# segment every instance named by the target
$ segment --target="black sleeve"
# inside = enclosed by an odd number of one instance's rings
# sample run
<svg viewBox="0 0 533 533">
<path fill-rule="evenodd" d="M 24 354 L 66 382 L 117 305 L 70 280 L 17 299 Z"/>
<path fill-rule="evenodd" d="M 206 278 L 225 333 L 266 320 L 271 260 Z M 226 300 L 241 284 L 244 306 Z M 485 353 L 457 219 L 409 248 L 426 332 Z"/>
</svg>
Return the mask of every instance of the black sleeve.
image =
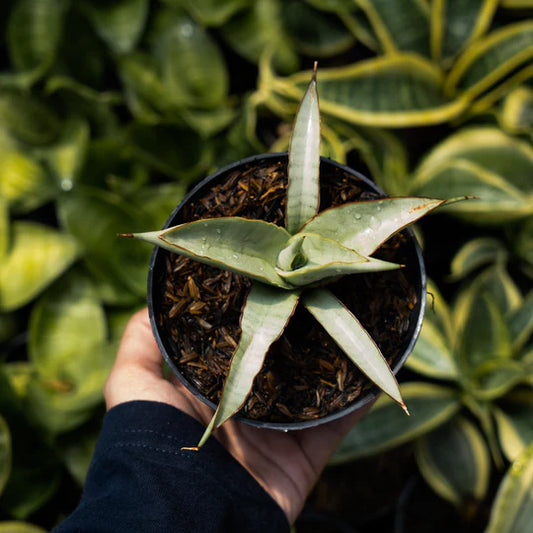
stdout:
<svg viewBox="0 0 533 533">
<path fill-rule="evenodd" d="M 181 451 L 181 447 L 197 443 L 204 429 L 197 421 L 173 407 L 162 403 L 143 401 L 135 401 L 119 405 L 111 409 L 106 415 L 79 505 L 67 519 L 54 529 L 53 533 L 77 532 L 147 533 L 184 532 L 190 533 L 233 532 L 283 533 L 289 531 L 288 521 L 280 507 L 239 463 L 212 437 L 199 452 Z"/>
</svg>

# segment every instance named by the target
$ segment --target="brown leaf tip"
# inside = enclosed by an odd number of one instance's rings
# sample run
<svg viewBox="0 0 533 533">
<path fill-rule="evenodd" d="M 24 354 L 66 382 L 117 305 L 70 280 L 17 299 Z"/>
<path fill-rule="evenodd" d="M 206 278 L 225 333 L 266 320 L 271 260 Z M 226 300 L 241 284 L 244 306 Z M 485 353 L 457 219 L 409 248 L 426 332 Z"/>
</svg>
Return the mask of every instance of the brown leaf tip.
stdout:
<svg viewBox="0 0 533 533">
<path fill-rule="evenodd" d="M 132 233 L 118 233 L 117 236 L 120 237 L 129 238 L 133 238 L 134 236 L 134 234 Z"/>
<path fill-rule="evenodd" d="M 197 452 L 201 449 L 197 446 L 192 446 L 194 447 L 180 447 L 181 451 L 192 451 Z"/>
<path fill-rule="evenodd" d="M 312 80 L 316 82 L 317 71 L 318 65 L 318 61 L 315 61 L 313 67 L 313 71 Z"/>
</svg>

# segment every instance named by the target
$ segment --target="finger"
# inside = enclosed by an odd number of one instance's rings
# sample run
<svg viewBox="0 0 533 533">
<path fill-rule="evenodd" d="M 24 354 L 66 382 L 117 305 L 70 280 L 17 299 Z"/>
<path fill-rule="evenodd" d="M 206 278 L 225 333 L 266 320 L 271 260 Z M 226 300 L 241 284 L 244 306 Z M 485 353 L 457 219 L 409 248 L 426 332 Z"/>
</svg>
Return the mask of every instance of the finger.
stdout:
<svg viewBox="0 0 533 533">
<path fill-rule="evenodd" d="M 133 315 L 130 319 L 127 325 L 118 350 L 114 369 L 132 365 L 143 368 L 162 377 L 162 357 L 152 332 L 147 309 L 145 308 Z"/>
</svg>

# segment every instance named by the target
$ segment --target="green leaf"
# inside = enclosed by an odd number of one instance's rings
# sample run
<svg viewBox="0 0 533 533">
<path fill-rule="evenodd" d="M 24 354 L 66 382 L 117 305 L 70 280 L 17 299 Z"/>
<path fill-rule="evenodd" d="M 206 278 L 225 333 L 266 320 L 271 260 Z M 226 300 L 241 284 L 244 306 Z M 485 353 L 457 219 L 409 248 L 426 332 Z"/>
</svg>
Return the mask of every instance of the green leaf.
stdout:
<svg viewBox="0 0 533 533">
<path fill-rule="evenodd" d="M 462 51 L 486 31 L 489 27 L 499 0 L 435 0 L 431 6 L 431 50 L 433 58 L 448 66 L 457 54 Z"/>
<path fill-rule="evenodd" d="M 215 108 L 223 103 L 227 96 L 229 82 L 224 58 L 215 40 L 202 27 L 189 17 L 177 14 L 173 14 L 172 18 L 165 19 L 165 26 L 155 38 L 153 48 L 155 57 L 161 76 L 161 81 L 168 97 L 179 107 L 193 106 L 211 109 Z"/>
<path fill-rule="evenodd" d="M 57 203 L 60 220 L 69 233 L 74 236 L 82 251 L 86 265 L 93 275 L 114 285 L 116 284 L 128 293 L 142 297 L 146 294 L 146 273 L 151 251 L 140 243 L 125 242 L 117 237 L 118 233 L 146 227 L 149 221 L 144 213 L 140 212 L 130 204 L 119 197 L 102 189 L 84 187 L 80 185 L 75 190 L 62 196 Z"/>
<path fill-rule="evenodd" d="M 4 310 L 13 310 L 29 302 L 64 271 L 71 265 L 78 255 L 78 248 L 71 237 L 59 231 L 40 224 L 24 221 L 15 221 L 13 225 L 13 244 L 8 254 L 0 265 L 0 308 Z"/>
<path fill-rule="evenodd" d="M 444 87 L 445 93 L 451 97 L 460 93 L 472 100 L 488 91 L 493 90 L 495 85 L 520 67 L 528 63 L 533 56 L 533 21 L 527 20 L 522 22 L 507 25 L 478 40 L 473 44 L 461 55 L 448 75 Z"/>
<path fill-rule="evenodd" d="M 361 61 L 347 66 L 321 70 L 319 85 L 321 112 L 325 115 L 330 115 L 351 123 L 374 127 L 385 127 L 389 128 L 423 126 L 445 122 L 457 116 L 465 109 L 467 101 L 461 98 L 452 101 L 446 100 L 442 94 L 442 73 L 430 62 L 415 54 L 403 53 L 396 53 L 380 57 Z M 277 78 L 272 81 L 272 87 L 275 93 L 292 100 L 300 100 L 309 73 L 297 73 L 289 78 Z"/>
<path fill-rule="evenodd" d="M 239 13 L 220 28 L 221 36 L 236 52 L 249 61 L 257 64 L 263 53 L 272 51 L 274 65 L 277 70 L 287 73 L 295 71 L 298 67 L 299 60 L 287 34 L 284 30 L 281 11 L 281 0 L 255 0 L 248 9 Z"/>
<path fill-rule="evenodd" d="M 50 66 L 55 57 L 61 38 L 65 6 L 65 2 L 58 0 L 19 0 L 15 5 L 9 16 L 7 30 L 7 41 L 10 59 L 18 71 L 28 71 L 43 66 Z"/>
<path fill-rule="evenodd" d="M 510 9 L 524 9 L 533 8 L 533 1 L 531 0 L 501 0 L 501 5 L 503 8 Z"/>
<path fill-rule="evenodd" d="M 138 43 L 144 29 L 148 16 L 149 4 L 148 0 L 113 0 L 105 3 L 84 3 L 84 7 L 96 31 L 112 50 L 115 54 L 124 54 L 132 51 Z"/>
<path fill-rule="evenodd" d="M 84 426 L 78 430 L 68 434 L 61 438 L 58 446 L 65 464 L 70 474 L 76 481 L 80 487 L 84 486 L 88 470 L 94 453 L 99 431 Z"/>
<path fill-rule="evenodd" d="M 329 17 L 314 9 L 306 2 L 282 2 L 282 13 L 284 24 L 298 51 L 302 54 L 313 58 L 328 57 L 343 53 L 353 46 L 355 40 L 353 36 L 337 17 Z"/>
<path fill-rule="evenodd" d="M 284 247 L 290 235 L 283 228 L 261 220 L 254 220 L 237 217 L 222 217 L 224 218 L 206 219 L 184 224 L 160 231 L 134 234 L 134 237 L 212 266 L 238 273 L 265 283 L 287 289 L 292 287 L 280 277 L 275 268 L 279 251 Z"/>
<path fill-rule="evenodd" d="M 324 210 L 307 223 L 302 229 L 303 232 L 318 234 L 325 238 L 334 240 L 346 247 L 366 256 L 370 255 L 391 236 L 432 210 L 442 205 L 445 201 L 431 198 L 386 198 L 382 199 L 348 203 L 337 207 Z"/>
<path fill-rule="evenodd" d="M 184 7 L 202 26 L 221 26 L 230 19 L 238 12 L 251 4 L 251 0 L 226 0 L 222 3 L 218 0 L 165 0 L 170 4 L 175 4 Z"/>
<path fill-rule="evenodd" d="M 6 91 L 0 93 L 0 119 L 3 125 L 14 138 L 23 143 L 36 146 L 49 144 L 55 141 L 60 134 L 62 125 L 60 119 L 51 107 L 41 100 L 28 94 Z"/>
<path fill-rule="evenodd" d="M 448 379 L 457 380 L 459 376 L 452 349 L 445 338 L 436 325 L 426 317 L 419 337 L 412 353 L 409 357 L 406 362 L 407 367 L 422 375 L 432 378 Z"/>
<path fill-rule="evenodd" d="M 505 260 L 508 254 L 507 250 L 500 240 L 490 237 L 479 237 L 471 240 L 461 247 L 452 260 L 450 278 L 455 281 L 463 279 L 482 266 Z"/>
<path fill-rule="evenodd" d="M 510 311 L 509 315 L 507 317 L 506 316 L 514 352 L 518 353 L 520 349 L 524 347 L 529 338 L 533 332 L 533 291 L 530 291 L 520 306 Z"/>
<path fill-rule="evenodd" d="M 533 90 L 526 86 L 520 86 L 508 93 L 504 98 L 499 117 L 499 121 L 504 130 L 512 134 L 525 134 L 533 132 Z"/>
<path fill-rule="evenodd" d="M 44 529 L 35 525 L 24 522 L 18 521 L 4 521 L 0 523 L 0 533 L 47 533 Z"/>
<path fill-rule="evenodd" d="M 405 51 L 412 52 L 427 56 L 429 55 L 429 12 L 427 4 L 420 0 L 397 0 L 393 2 L 385 0 L 355 0 L 356 4 L 364 11 L 372 25 L 374 31 L 380 41 L 385 52 Z"/>
<path fill-rule="evenodd" d="M 530 445 L 525 451 L 511 466 L 501 484 L 495 499 L 486 533 L 520 533 L 528 531 L 533 519 L 533 445 Z"/>
<path fill-rule="evenodd" d="M 375 384 L 398 403 L 407 411 L 395 377 L 390 367 L 374 341 L 353 314 L 336 298 L 328 290 L 315 288 L 303 295 L 302 302 L 306 308 L 317 320 L 357 367 Z"/>
<path fill-rule="evenodd" d="M 488 126 L 461 129 L 434 147 L 424 159 L 415 172 L 415 180 L 423 180 L 422 176 L 438 167 L 444 167 L 445 163 L 454 161 L 467 162 L 490 173 L 508 185 L 502 187 L 502 195 L 507 191 L 520 191 L 516 193 L 508 192 L 508 195 L 528 193 L 533 192 L 533 185 L 530 178 L 533 168 L 533 147 L 529 143 L 508 135 L 497 128 Z M 456 204 L 457 208 L 475 207 L 476 202 Z M 480 199 L 483 200 L 483 195 L 479 194 Z"/>
<path fill-rule="evenodd" d="M 84 276 L 75 272 L 70 272 L 48 290 L 32 309 L 29 328 L 28 355 L 41 377 L 58 380 L 65 380 L 67 389 L 85 380 L 87 376 L 79 373 L 82 359 L 97 350 L 98 346 L 105 342 L 107 335 L 106 319 L 104 310 L 89 280 Z M 68 374 L 69 368 L 73 369 L 75 374 Z M 77 366 L 70 361 L 78 361 Z M 80 347 L 80 339 L 84 340 Z"/>
<path fill-rule="evenodd" d="M 511 348 L 509 334 L 504 318 L 494 299 L 488 292 L 474 293 L 470 302 L 458 339 L 458 356 L 469 368 L 474 369 L 486 361 L 493 358 L 509 358 L 511 354 Z M 460 318 L 457 313 L 456 319 Z"/>
<path fill-rule="evenodd" d="M 301 102 L 295 118 L 289 151 L 288 174 L 288 185 L 286 215 L 286 226 L 289 233 L 294 234 L 310 219 L 318 213 L 319 201 L 319 175 L 320 153 L 320 115 L 315 71 Z"/>
<path fill-rule="evenodd" d="M 517 361 L 498 358 L 491 359 L 488 355 L 487 360 L 478 366 L 474 375 L 474 386 L 471 392 L 476 398 L 487 401 L 502 397 L 514 387 L 523 381 L 526 376 L 524 365 Z"/>
<path fill-rule="evenodd" d="M 241 408 L 251 390 L 255 376 L 261 370 L 265 356 L 272 343 L 280 337 L 285 327 L 295 310 L 299 297 L 299 291 L 287 292 L 260 284 L 254 283 L 247 297 L 241 318 L 241 336 L 238 347 L 231 360 L 229 372 L 227 376 L 219 405 L 209 425 L 197 446 L 202 446 L 210 435 L 213 428 L 221 425 Z"/>
<path fill-rule="evenodd" d="M 9 215 L 8 204 L 6 200 L 0 194 L 0 260 L 3 260 L 7 253 L 9 242 L 9 228 L 10 224 Z"/>
<path fill-rule="evenodd" d="M 54 176 L 57 183 L 62 190 L 69 191 L 74 186 L 84 162 L 85 156 L 88 148 L 90 132 L 89 126 L 85 120 L 75 117 L 71 117 L 65 124 L 60 139 L 50 147 L 41 151 L 40 155 L 47 163 Z"/>
<path fill-rule="evenodd" d="M 487 494 L 490 472 L 490 459 L 488 449 L 482 436 L 475 426 L 464 417 L 458 416 L 446 424 L 441 426 L 420 438 L 416 443 L 416 459 L 420 470 L 428 484 L 443 498 L 449 501 L 460 509 L 466 509 L 473 501 L 479 503 Z"/>
<path fill-rule="evenodd" d="M 204 173 L 210 164 L 211 150 L 209 144 L 202 140 L 196 132 L 188 128 L 174 125 L 156 125 L 132 124 L 125 132 L 129 150 L 133 158 L 166 175 L 188 182 Z"/>
<path fill-rule="evenodd" d="M 9 428 L 5 420 L 0 415 L 0 495 L 1 495 L 9 477 L 11 469 L 11 438 Z"/>
<path fill-rule="evenodd" d="M 497 425 L 498 435 L 502 450 L 510 461 L 514 461 L 520 455 L 524 452 L 529 443 L 533 442 L 533 394 L 531 390 L 522 390 L 520 391 L 514 391 L 506 396 L 498 406 L 493 408 L 493 414 Z"/>
<path fill-rule="evenodd" d="M 13 210 L 25 212 L 33 210 L 52 198 L 57 192 L 57 188 L 41 164 L 32 157 L 20 151 L 14 151 L 4 152 L 0 151 L 0 194 L 8 203 Z"/>
<path fill-rule="evenodd" d="M 365 417 L 354 427 L 343 441 L 333 457 L 332 464 L 338 464 L 362 457 L 377 454 L 410 441 L 436 428 L 450 419 L 457 413 L 461 406 L 459 395 L 452 389 L 428 383 L 413 383 L 402 384 L 402 394 L 406 403 L 409 407 L 411 413 L 409 417 L 405 416 L 390 399 L 384 396 L 380 398 Z"/>
</svg>

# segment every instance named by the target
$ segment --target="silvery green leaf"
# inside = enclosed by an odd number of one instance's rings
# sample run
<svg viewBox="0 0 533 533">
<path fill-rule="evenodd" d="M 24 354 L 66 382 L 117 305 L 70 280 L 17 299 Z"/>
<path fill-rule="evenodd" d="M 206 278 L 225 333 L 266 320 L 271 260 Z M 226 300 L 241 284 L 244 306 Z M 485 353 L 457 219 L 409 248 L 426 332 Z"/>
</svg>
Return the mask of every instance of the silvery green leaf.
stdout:
<svg viewBox="0 0 533 533">
<path fill-rule="evenodd" d="M 409 197 L 405 198 L 386 198 L 375 200 L 355 202 L 324 210 L 312 219 L 302 228 L 302 232 L 317 233 L 323 237 L 331 239 L 366 256 L 370 255 L 391 236 L 400 230 L 446 202 L 446 200 L 427 198 Z"/>
<path fill-rule="evenodd" d="M 320 117 L 315 69 L 311 80 L 301 101 L 295 120 L 289 149 L 287 202 L 286 213 L 286 226 L 289 233 L 294 234 L 310 219 L 318 213 L 319 201 L 319 174 L 320 152 Z"/>
<path fill-rule="evenodd" d="M 224 387 L 221 400 L 215 414 L 200 441 L 198 447 L 202 446 L 206 441 L 214 428 L 222 424 L 241 408 L 250 392 L 255 377 L 262 367 L 265 355 L 273 342 L 279 338 L 290 318 L 294 312 L 299 298 L 299 291 L 288 292 L 261 284 L 254 283 L 248 295 L 241 319 L 241 338 L 235 353 L 232 358 L 228 375 Z"/>
<path fill-rule="evenodd" d="M 236 217 L 225 217 L 195 221 L 160 231 L 133 234 L 134 237 L 162 247 L 170 251 L 222 269 L 231 271 L 268 284 L 288 289 L 290 285 L 281 278 L 275 269 L 278 254 L 290 237 L 286 230 L 274 224 L 259 220 L 253 220 Z"/>
<path fill-rule="evenodd" d="M 407 411 L 395 377 L 390 367 L 374 341 L 353 314 L 336 298 L 328 290 L 315 288 L 305 293 L 302 299 L 302 303 L 318 321 L 346 354 L 363 373 L 381 389 Z"/>
<path fill-rule="evenodd" d="M 281 277 L 289 283 L 296 286 L 305 286 L 326 279 L 348 274 L 365 272 L 398 269 L 402 265 L 363 256 L 355 251 L 345 247 L 335 241 L 310 233 L 298 233 L 289 240 L 287 246 L 279 255 L 288 250 L 293 252 L 293 261 L 285 259 L 285 265 L 282 269 L 282 264 L 278 261 L 279 268 L 275 269 Z M 295 243 L 299 244 L 299 248 L 292 251 Z M 298 266 L 299 260 L 304 262 Z"/>
</svg>

